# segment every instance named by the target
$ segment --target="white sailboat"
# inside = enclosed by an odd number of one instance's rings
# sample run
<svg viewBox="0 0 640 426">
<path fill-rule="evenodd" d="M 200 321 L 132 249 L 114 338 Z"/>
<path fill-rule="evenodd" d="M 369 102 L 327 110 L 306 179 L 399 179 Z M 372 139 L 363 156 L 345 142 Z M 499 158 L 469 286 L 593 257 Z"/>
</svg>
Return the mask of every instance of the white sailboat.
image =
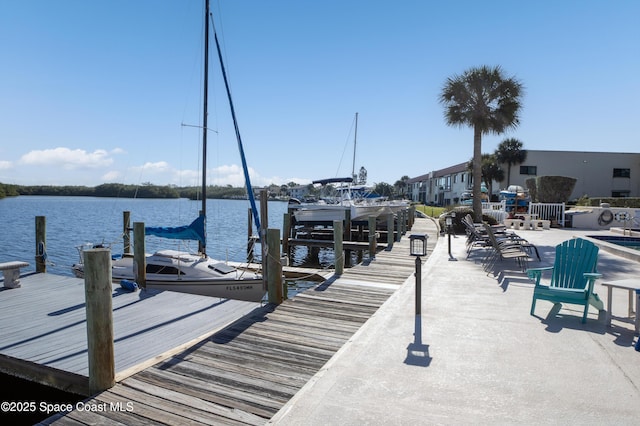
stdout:
<svg viewBox="0 0 640 426">
<path fill-rule="evenodd" d="M 202 138 L 203 143 L 202 188 L 202 205 L 200 215 L 189 226 L 173 227 L 145 227 L 145 234 L 166 238 L 199 241 L 199 253 L 194 253 L 172 250 L 161 250 L 145 256 L 146 286 L 148 288 L 209 296 L 230 299 L 258 302 L 262 300 L 266 292 L 262 276 L 253 272 L 242 270 L 210 257 L 206 253 L 206 189 L 207 127 L 209 24 L 210 15 L 209 0 L 205 0 L 204 84 Z M 256 226 L 260 229 L 260 223 L 247 170 L 246 163 L 229 88 L 217 38 L 214 31 L 215 40 L 221 67 L 224 78 L 242 162 L 244 167 L 246 184 Z M 134 258 L 129 255 L 112 260 L 112 279 L 116 282 L 136 279 Z M 74 272 L 78 277 L 83 277 L 83 264 L 79 263 L 72 266 Z"/>
<path fill-rule="evenodd" d="M 354 145 L 352 169 L 352 177 L 346 178 L 335 178 L 316 180 L 311 183 L 324 186 L 335 183 L 340 184 L 330 200 L 324 199 L 314 203 L 289 203 L 297 223 L 318 224 L 340 220 L 344 220 L 346 211 L 350 212 L 350 221 L 365 221 L 371 216 L 379 216 L 393 213 L 386 203 L 378 203 L 366 197 L 367 193 L 365 185 L 354 185 L 355 173 L 355 162 L 357 143 L 358 114 L 356 111 L 355 118 Z"/>
</svg>

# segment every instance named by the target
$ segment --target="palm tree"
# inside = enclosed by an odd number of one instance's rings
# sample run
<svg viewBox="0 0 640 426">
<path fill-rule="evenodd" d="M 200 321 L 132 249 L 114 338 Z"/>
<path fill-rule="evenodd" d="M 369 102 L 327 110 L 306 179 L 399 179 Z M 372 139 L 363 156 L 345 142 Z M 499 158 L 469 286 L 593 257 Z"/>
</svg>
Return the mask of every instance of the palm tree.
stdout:
<svg viewBox="0 0 640 426">
<path fill-rule="evenodd" d="M 494 154 L 485 154 L 487 153 L 481 155 L 481 167 L 482 179 L 488 190 L 490 200 L 493 192 L 493 186 L 492 188 L 493 181 L 502 182 L 504 179 L 504 171 L 500 167 Z M 467 167 L 471 172 L 473 169 L 473 158 L 467 163 Z"/>
<path fill-rule="evenodd" d="M 493 181 L 500 182 L 504 180 L 504 172 L 497 161 L 495 155 L 491 154 L 482 154 L 482 164 L 481 168 L 483 180 L 488 188 L 490 200 L 493 192 Z"/>
<path fill-rule="evenodd" d="M 523 143 L 515 138 L 508 138 L 501 142 L 495 152 L 496 159 L 500 163 L 504 163 L 508 164 L 507 175 L 507 186 L 510 186 L 510 175 L 511 165 L 523 163 L 526 159 L 527 155 L 527 151 L 523 149 Z"/>
<path fill-rule="evenodd" d="M 445 108 L 445 120 L 448 125 L 461 127 L 465 126 L 472 127 L 474 131 L 473 166 L 473 202 L 474 220 L 480 222 L 482 217 L 481 198 L 481 147 L 482 135 L 488 133 L 500 134 L 508 129 L 517 127 L 519 123 L 519 113 L 521 106 L 521 97 L 523 93 L 523 85 L 513 77 L 507 79 L 500 67 L 481 66 L 467 70 L 462 75 L 458 75 L 448 78 L 443 87 L 439 99 Z"/>
<path fill-rule="evenodd" d="M 398 194 L 399 194 L 401 198 L 404 198 L 406 194 L 406 190 L 408 186 L 408 180 L 410 179 L 407 175 L 403 175 L 400 180 L 396 181 L 394 185 Z"/>
</svg>

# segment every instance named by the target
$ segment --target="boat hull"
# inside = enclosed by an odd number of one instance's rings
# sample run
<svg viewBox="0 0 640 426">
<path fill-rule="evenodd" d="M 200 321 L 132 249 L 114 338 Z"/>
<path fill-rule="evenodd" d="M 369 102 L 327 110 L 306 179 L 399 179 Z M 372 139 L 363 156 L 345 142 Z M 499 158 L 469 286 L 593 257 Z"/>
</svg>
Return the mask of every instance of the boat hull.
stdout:
<svg viewBox="0 0 640 426">
<path fill-rule="evenodd" d="M 321 206 L 307 206 L 299 208 L 294 211 L 294 216 L 297 222 L 331 222 L 335 220 L 339 220 L 341 221 L 345 220 L 345 214 L 349 206 L 333 205 L 325 205 Z"/>
<path fill-rule="evenodd" d="M 211 258 L 187 253 L 168 250 L 164 250 L 146 256 L 146 288 L 215 297 L 254 302 L 261 302 L 266 293 L 264 282 L 261 276 L 252 272 L 247 272 Z M 133 257 L 128 256 L 112 260 L 111 274 L 113 282 L 119 283 L 123 280 L 135 281 L 136 277 Z M 80 278 L 84 276 L 83 264 L 79 263 L 73 266 L 73 270 L 76 276 Z"/>
<path fill-rule="evenodd" d="M 239 280 L 217 280 L 213 282 L 183 281 L 173 281 L 175 282 L 147 280 L 146 287 L 150 289 L 162 290 L 213 297 L 254 302 L 258 302 L 262 301 L 266 293 L 262 279 L 243 279 Z"/>
</svg>

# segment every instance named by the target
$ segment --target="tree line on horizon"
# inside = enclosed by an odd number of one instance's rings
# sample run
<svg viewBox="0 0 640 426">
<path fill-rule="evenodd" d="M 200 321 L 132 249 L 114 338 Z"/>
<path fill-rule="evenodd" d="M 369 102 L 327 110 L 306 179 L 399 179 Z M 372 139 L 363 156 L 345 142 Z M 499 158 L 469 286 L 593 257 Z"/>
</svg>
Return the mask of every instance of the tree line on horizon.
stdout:
<svg viewBox="0 0 640 426">
<path fill-rule="evenodd" d="M 201 199 L 201 187 L 178 187 L 174 185 L 155 185 L 151 183 L 145 183 L 138 185 L 115 183 L 107 183 L 93 187 L 68 185 L 64 186 L 44 185 L 34 185 L 28 186 L 0 183 L 0 199 L 7 197 L 23 195 L 56 196 L 78 196 L 124 198 L 152 198 L 167 199 L 186 198 L 194 200 Z M 247 196 L 245 187 L 240 187 L 211 185 L 207 187 L 207 199 L 245 199 Z M 408 176 L 404 176 L 393 185 L 382 182 L 374 185 L 373 191 L 379 195 L 391 198 L 403 198 L 406 194 Z M 288 197 L 290 188 L 298 186 L 295 182 L 284 185 L 270 185 L 266 188 L 271 198 L 283 198 Z"/>
<path fill-rule="evenodd" d="M 179 198 L 200 199 L 201 187 L 178 187 L 171 185 L 156 185 L 149 183 L 138 185 L 133 185 L 114 183 L 103 184 L 95 187 L 79 186 L 63 186 L 41 185 L 27 186 L 4 184 L 0 183 L 0 198 L 23 195 L 56 196 L 78 196 L 124 198 L 146 198 L 175 199 Z M 235 188 L 230 186 L 207 186 L 207 198 L 217 198 L 226 199 L 246 197 L 246 192 L 244 188 Z"/>
</svg>

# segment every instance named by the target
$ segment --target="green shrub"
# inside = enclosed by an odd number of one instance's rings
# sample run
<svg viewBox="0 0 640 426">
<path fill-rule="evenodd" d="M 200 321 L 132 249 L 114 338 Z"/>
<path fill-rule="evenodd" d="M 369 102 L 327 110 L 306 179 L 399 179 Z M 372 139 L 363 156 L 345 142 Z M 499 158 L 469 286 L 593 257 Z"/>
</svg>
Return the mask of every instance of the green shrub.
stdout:
<svg viewBox="0 0 640 426">
<path fill-rule="evenodd" d="M 473 210 L 469 208 L 458 208 L 454 210 L 456 215 L 452 222 L 452 229 L 454 234 L 462 234 L 466 233 L 466 228 L 462 222 L 462 218 L 469 214 L 473 218 Z M 490 225 L 495 225 L 498 223 L 496 219 L 491 216 L 483 215 L 482 220 Z M 446 214 L 449 214 L 451 212 L 447 212 L 439 217 L 439 225 L 441 230 L 446 230 L 446 224 L 445 220 Z"/>
<path fill-rule="evenodd" d="M 558 203 L 567 202 L 575 186 L 577 179 L 571 177 L 557 176 L 538 176 L 535 181 L 535 187 L 534 191 L 535 195 L 534 200 L 543 203 Z"/>
</svg>

